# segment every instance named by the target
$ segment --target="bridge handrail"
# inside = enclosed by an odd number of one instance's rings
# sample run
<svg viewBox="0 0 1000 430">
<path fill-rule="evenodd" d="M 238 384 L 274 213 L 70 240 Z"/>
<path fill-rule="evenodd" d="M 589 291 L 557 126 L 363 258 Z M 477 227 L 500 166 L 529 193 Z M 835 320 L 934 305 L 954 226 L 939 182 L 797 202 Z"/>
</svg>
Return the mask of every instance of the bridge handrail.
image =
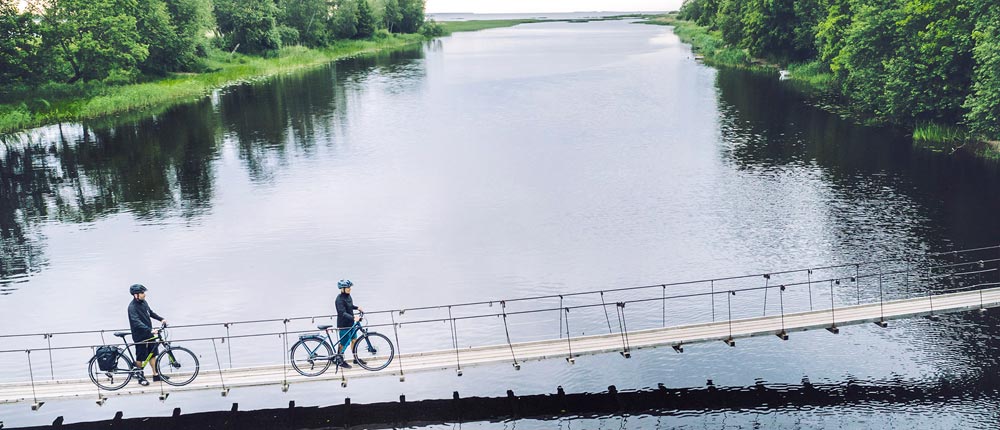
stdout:
<svg viewBox="0 0 1000 430">
<path fill-rule="evenodd" d="M 716 282 L 757 278 L 766 276 L 808 272 L 840 268 L 879 265 L 891 262 L 911 262 L 915 260 L 908 257 L 902 257 L 814 267 L 698 280 L 615 288 L 608 289 L 533 296 L 518 298 L 477 301 L 452 304 L 381 310 L 365 312 L 370 315 L 387 314 L 395 314 L 402 315 L 406 312 L 446 309 L 474 306 L 489 305 L 502 302 L 507 303 L 581 296 L 586 295 L 610 293 L 682 286 L 686 285 L 709 284 Z M 227 327 L 234 325 L 299 321 L 332 318 L 336 314 L 324 314 L 320 315 L 304 316 L 288 318 L 276 318 L 177 325 L 171 326 L 175 328 L 191 328 L 221 326 Z M 87 330 L 17 334 L 0 334 L 0 339 L 6 338 L 88 334 L 102 334 L 107 332 L 122 331 L 127 329 Z M 913 271 L 942 269 L 966 265 L 1000 261 L 1000 259 L 986 259 L 929 266 L 908 268 L 907 272 Z M 957 255 L 989 250 L 1000 250 L 1000 245 L 934 253 L 924 253 L 928 256 L 936 256 Z M 781 285 L 789 286 L 804 285 L 808 283 L 830 282 L 828 279 L 796 283 L 786 283 Z M 722 291 L 747 291 L 763 289 L 761 286 L 742 289 L 728 289 Z M 854 277 L 860 279 L 879 275 L 875 274 L 860 275 Z M 898 271 L 894 272 L 881 272 L 883 275 L 905 273 Z M 843 280 L 851 277 L 842 277 L 832 280 Z M 699 293 L 696 295 L 710 295 L 715 293 Z M 680 297 L 690 297 L 688 294 Z"/>
</svg>

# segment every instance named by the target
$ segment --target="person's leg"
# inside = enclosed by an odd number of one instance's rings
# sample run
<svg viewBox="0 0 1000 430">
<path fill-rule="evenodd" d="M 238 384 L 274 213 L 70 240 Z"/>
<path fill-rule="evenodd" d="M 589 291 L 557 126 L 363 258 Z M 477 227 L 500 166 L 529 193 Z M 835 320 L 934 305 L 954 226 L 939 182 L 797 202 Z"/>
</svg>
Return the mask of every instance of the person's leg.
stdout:
<svg viewBox="0 0 1000 430">
<path fill-rule="evenodd" d="M 158 354 L 158 344 L 153 344 L 150 349 L 151 355 L 152 353 L 150 360 L 151 364 L 150 364 L 154 378 L 158 376 L 158 367 L 155 358 Z"/>
</svg>

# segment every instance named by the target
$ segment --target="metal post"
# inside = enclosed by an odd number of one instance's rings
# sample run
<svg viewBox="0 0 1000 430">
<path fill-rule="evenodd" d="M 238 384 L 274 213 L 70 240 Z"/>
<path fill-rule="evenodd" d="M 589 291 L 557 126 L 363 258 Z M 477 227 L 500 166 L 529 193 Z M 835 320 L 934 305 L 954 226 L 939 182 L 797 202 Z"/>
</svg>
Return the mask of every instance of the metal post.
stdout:
<svg viewBox="0 0 1000 430">
<path fill-rule="evenodd" d="M 909 279 L 910 263 L 908 258 L 905 262 L 905 267 L 904 290 L 905 292 L 907 299 L 909 295 Z"/>
<path fill-rule="evenodd" d="M 230 328 L 231 323 L 226 323 L 225 326 L 227 334 L 225 339 L 222 340 L 227 344 L 229 363 L 229 367 L 231 370 L 233 366 L 232 361 L 231 345 Z M 229 339 L 229 342 L 225 342 L 226 339 Z"/>
<path fill-rule="evenodd" d="M 289 386 L 287 379 L 287 366 L 289 357 L 288 338 L 288 332 L 287 325 L 290 320 L 285 318 L 283 321 L 284 328 L 283 339 L 283 345 L 284 347 L 282 355 L 283 357 L 283 376 L 282 391 L 287 393 Z"/>
<path fill-rule="evenodd" d="M 505 309 L 505 301 L 501 301 L 502 314 L 505 332 L 506 337 L 509 348 L 512 356 L 513 362 L 513 366 L 516 370 L 520 370 L 520 365 L 517 360 L 516 356 L 513 349 L 509 333 L 509 330 L 507 322 L 507 317 Z"/>
<path fill-rule="evenodd" d="M 563 326 L 563 321 L 561 309 L 563 308 L 564 299 L 562 295 L 559 295 L 559 306 L 560 310 L 558 311 L 559 315 L 559 321 L 560 325 L 559 330 L 559 335 L 560 339 L 562 338 Z"/>
<path fill-rule="evenodd" d="M 859 306 L 861 304 L 860 285 L 859 264 L 855 264 L 856 268 L 856 272 L 855 277 L 851 280 L 855 283 L 857 291 L 857 302 Z M 879 264 L 879 269 L 881 274 L 881 264 Z"/>
<path fill-rule="evenodd" d="M 785 327 L 783 308 L 783 292 L 787 288 L 783 285 L 779 285 L 779 303 L 780 307 L 779 307 L 781 315 L 781 332 L 776 335 L 783 340 L 788 340 L 788 336 Z"/>
<path fill-rule="evenodd" d="M 729 338 L 724 341 L 732 347 L 736 345 L 733 339 L 732 324 L 731 301 L 731 296 L 734 296 L 736 294 L 734 290 L 729 290 L 729 294 L 727 294 L 728 321 L 729 333 Z"/>
<path fill-rule="evenodd" d="M 812 269 L 808 269 L 807 272 L 807 281 L 809 297 L 809 301 L 810 311 L 814 310 L 813 309 L 813 300 L 811 286 L 811 279 Z"/>
<path fill-rule="evenodd" d="M 607 306 L 604 299 L 604 292 L 600 290 L 600 296 L 602 304 L 602 307 L 604 311 L 609 331 L 609 334 L 614 332 L 613 331 L 611 327 L 610 320 L 607 311 Z"/>
<path fill-rule="evenodd" d="M 47 341 L 48 347 L 48 354 L 50 366 L 50 376 L 51 380 L 54 380 L 54 371 L 52 354 L 51 339 L 53 335 L 51 334 L 45 334 L 44 336 Z"/>
<path fill-rule="evenodd" d="M 214 338 L 212 338 L 213 349 L 215 354 L 215 357 L 217 361 L 218 370 L 219 370 L 220 381 L 222 385 L 223 389 L 223 396 L 228 395 L 228 389 L 225 384 L 224 380 L 223 373 L 221 366 L 221 363 Z"/>
<path fill-rule="evenodd" d="M 452 338 L 456 356 L 457 374 L 458 376 L 462 376 L 463 373 L 461 368 L 459 350 L 459 346 L 457 336 L 457 329 L 456 322 L 452 315 L 452 307 L 448 305 L 449 320 L 451 328 Z"/>
<path fill-rule="evenodd" d="M 29 374 L 32 388 L 32 392 L 34 403 L 31 408 L 33 411 L 37 411 L 45 402 L 38 402 L 37 397 L 33 375 L 33 368 L 31 362 L 30 356 L 31 350 L 26 350 L 28 364 L 29 366 Z"/>
<path fill-rule="evenodd" d="M 662 286 L 661 295 L 661 304 L 662 302 L 661 318 L 662 324 L 661 322 L 661 327 L 665 327 L 665 311 L 666 307 L 665 302 L 665 292 L 666 286 L 664 285 Z"/>
<path fill-rule="evenodd" d="M 834 289 L 834 285 L 835 283 L 839 285 L 839 280 L 831 280 L 830 283 L 831 305 L 831 327 L 827 328 L 827 330 L 834 334 L 839 333 L 839 329 L 836 327 L 835 318 L 835 312 Z"/>
<path fill-rule="evenodd" d="M 716 318 L 715 312 L 714 285 L 714 280 L 711 280 L 710 283 L 711 293 L 712 315 L 712 321 L 715 322 Z"/>
<path fill-rule="evenodd" d="M 404 382 L 405 380 L 404 372 L 401 358 L 402 354 L 400 343 L 398 339 L 398 332 L 397 327 L 400 325 L 395 322 L 395 320 L 393 312 L 389 312 L 391 317 L 393 325 L 394 336 L 396 343 L 396 347 L 399 352 L 397 361 L 399 365 L 400 376 L 399 378 L 400 382 Z M 399 314 L 402 315 L 402 312 Z"/>
<path fill-rule="evenodd" d="M 764 293 L 764 297 L 763 316 L 766 316 L 766 310 L 768 287 L 770 276 L 769 274 L 762 275 L 765 279 Z"/>
<path fill-rule="evenodd" d="M 565 318 L 566 336 L 569 355 L 566 360 L 571 364 L 575 364 L 575 359 L 572 352 L 571 336 L 570 331 L 568 319 L 569 308 L 565 306 L 564 310 Z"/>
<path fill-rule="evenodd" d="M 881 264 L 879 267 L 880 271 L 878 281 L 879 285 L 880 303 L 880 321 L 875 324 L 883 328 L 887 326 L 887 324 L 885 321 L 884 314 L 883 284 L 883 274 L 881 271 Z"/>
<path fill-rule="evenodd" d="M 630 351 L 628 342 L 627 331 L 627 326 L 625 322 L 624 310 L 625 302 L 616 302 L 616 314 L 618 318 L 620 334 L 623 344 L 623 350 L 620 354 L 625 358 L 630 358 Z"/>
</svg>

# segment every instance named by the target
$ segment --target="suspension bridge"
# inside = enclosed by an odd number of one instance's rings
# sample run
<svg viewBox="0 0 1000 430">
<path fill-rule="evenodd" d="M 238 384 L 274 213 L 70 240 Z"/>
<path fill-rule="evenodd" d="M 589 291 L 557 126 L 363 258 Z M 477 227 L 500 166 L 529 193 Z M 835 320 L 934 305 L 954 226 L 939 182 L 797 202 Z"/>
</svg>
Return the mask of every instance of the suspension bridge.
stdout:
<svg viewBox="0 0 1000 430">
<path fill-rule="evenodd" d="M 464 367 L 492 364 L 508 364 L 518 371 L 524 362 L 539 360 L 563 360 L 572 365 L 577 357 L 587 354 L 616 353 L 624 359 L 645 348 L 670 347 L 681 353 L 687 345 L 720 341 L 735 347 L 737 339 L 773 335 L 787 341 L 793 332 L 823 329 L 835 334 L 844 326 L 871 323 L 886 327 L 891 320 L 1000 307 L 1000 245 L 948 252 L 731 277 L 560 294 L 369 312 L 385 321 L 369 323 L 368 328 L 393 338 L 398 354 L 389 367 L 375 372 L 354 368 L 310 378 L 298 375 L 289 365 L 287 351 L 301 333 L 316 333 L 316 322 L 332 315 L 200 324 L 175 327 L 211 336 L 191 336 L 170 342 L 201 351 L 202 372 L 192 384 L 181 387 L 131 384 L 117 391 L 100 390 L 87 378 L 62 377 L 66 374 L 86 375 L 79 359 L 73 362 L 80 369 L 60 365 L 60 377 L 56 376 L 54 355 L 88 357 L 104 342 L 105 330 L 23 334 L 0 334 L 0 358 L 20 357 L 25 363 L 19 381 L 0 383 L 0 403 L 27 402 L 36 410 L 46 401 L 89 397 L 102 405 L 110 395 L 158 395 L 161 400 L 174 393 L 196 390 L 219 390 L 224 397 L 231 389 L 254 386 L 276 386 L 285 391 L 296 384 L 319 381 L 338 381 L 343 387 L 356 378 L 392 376 L 404 381 L 408 373 L 449 370 L 461 377 Z M 282 353 L 283 362 L 233 365 L 231 347 L 237 341 L 256 349 L 263 348 L 263 339 L 270 339 L 273 358 Z M 536 327 L 545 322 L 558 324 L 558 334 L 527 340 L 511 329 L 518 324 Z M 445 323 L 449 331 L 436 342 L 419 342 L 408 335 L 407 328 L 417 328 L 425 339 L 428 325 Z M 101 336 L 102 342 L 52 346 L 53 339 L 73 336 L 89 338 Z M 45 346 L 10 349 L 11 342 L 43 339 Z M 702 309 L 682 314 L 685 320 L 668 322 L 668 311 Z M 232 334 L 231 327 L 250 327 L 248 333 Z M 427 312 L 441 313 L 441 317 L 420 317 Z M 439 347 L 450 339 L 449 347 Z"/>
</svg>

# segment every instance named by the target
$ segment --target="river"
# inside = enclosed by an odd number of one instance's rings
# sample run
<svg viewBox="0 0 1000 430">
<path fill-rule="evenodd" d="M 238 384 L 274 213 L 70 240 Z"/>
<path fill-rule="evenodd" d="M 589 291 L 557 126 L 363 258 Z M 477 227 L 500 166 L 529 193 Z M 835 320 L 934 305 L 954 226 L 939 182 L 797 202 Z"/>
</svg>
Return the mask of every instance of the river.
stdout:
<svg viewBox="0 0 1000 430">
<path fill-rule="evenodd" d="M 916 149 L 902 132 L 858 125 L 824 111 L 775 76 L 706 67 L 665 27 L 615 21 L 538 23 L 450 36 L 406 50 L 344 60 L 321 68 L 226 88 L 209 97 L 159 113 L 96 124 L 60 124 L 5 138 L 0 150 L 0 335 L 123 328 L 130 284 L 145 283 L 152 308 L 176 325 L 329 314 L 338 279 L 353 279 L 355 302 L 369 309 L 391 309 L 663 283 L 905 256 L 1000 244 L 1000 167 L 963 155 Z M 448 398 L 455 389 L 469 396 L 553 392 L 558 384 L 570 392 L 669 386 L 800 384 L 804 379 L 829 384 L 867 383 L 912 388 L 956 384 L 948 395 L 893 402 L 846 399 L 841 404 L 674 411 L 638 416 L 581 417 L 464 424 L 463 428 L 855 427 L 940 428 L 996 426 L 1000 396 L 997 312 L 900 321 L 886 329 L 870 326 L 795 334 L 787 343 L 775 338 L 690 346 L 682 355 L 666 348 L 636 352 L 630 361 L 615 354 L 581 357 L 573 367 L 560 360 L 468 369 L 460 379 L 449 371 L 392 379 L 294 386 L 287 394 L 273 387 L 236 390 L 226 399 L 212 393 L 115 399 L 99 409 L 89 400 L 50 402 L 34 413 L 24 403 L 0 407 L 0 418 L 9 427 L 45 423 L 62 414 L 70 421 L 108 419 L 119 409 L 127 416 L 166 415 L 176 406 L 191 410 L 278 407 L 293 399 L 300 405 L 416 398 Z M 33 369 L 45 376 L 82 377 L 87 351 L 58 351 L 52 366 L 36 353 Z M 276 363 L 283 350 L 236 343 L 222 360 L 238 365 Z M 447 324 L 403 333 L 407 345 L 449 345 Z M 513 328 L 517 340 L 554 337 L 561 328 L 554 321 L 528 321 Z M 25 379 L 25 355 L 0 353 L 0 382 Z M 45 339 L 0 340 L 0 349 L 43 347 Z M 671 308 L 670 322 L 705 316 L 706 309 Z M 463 327 L 467 342 L 497 334 L 484 327 Z M 97 343 L 90 337 L 55 336 L 56 345 Z M 659 322 L 660 310 L 639 311 L 636 324 Z M 603 319 L 576 326 L 574 335 L 600 329 Z M 202 361 L 216 363 L 211 343 L 201 343 Z"/>
</svg>

